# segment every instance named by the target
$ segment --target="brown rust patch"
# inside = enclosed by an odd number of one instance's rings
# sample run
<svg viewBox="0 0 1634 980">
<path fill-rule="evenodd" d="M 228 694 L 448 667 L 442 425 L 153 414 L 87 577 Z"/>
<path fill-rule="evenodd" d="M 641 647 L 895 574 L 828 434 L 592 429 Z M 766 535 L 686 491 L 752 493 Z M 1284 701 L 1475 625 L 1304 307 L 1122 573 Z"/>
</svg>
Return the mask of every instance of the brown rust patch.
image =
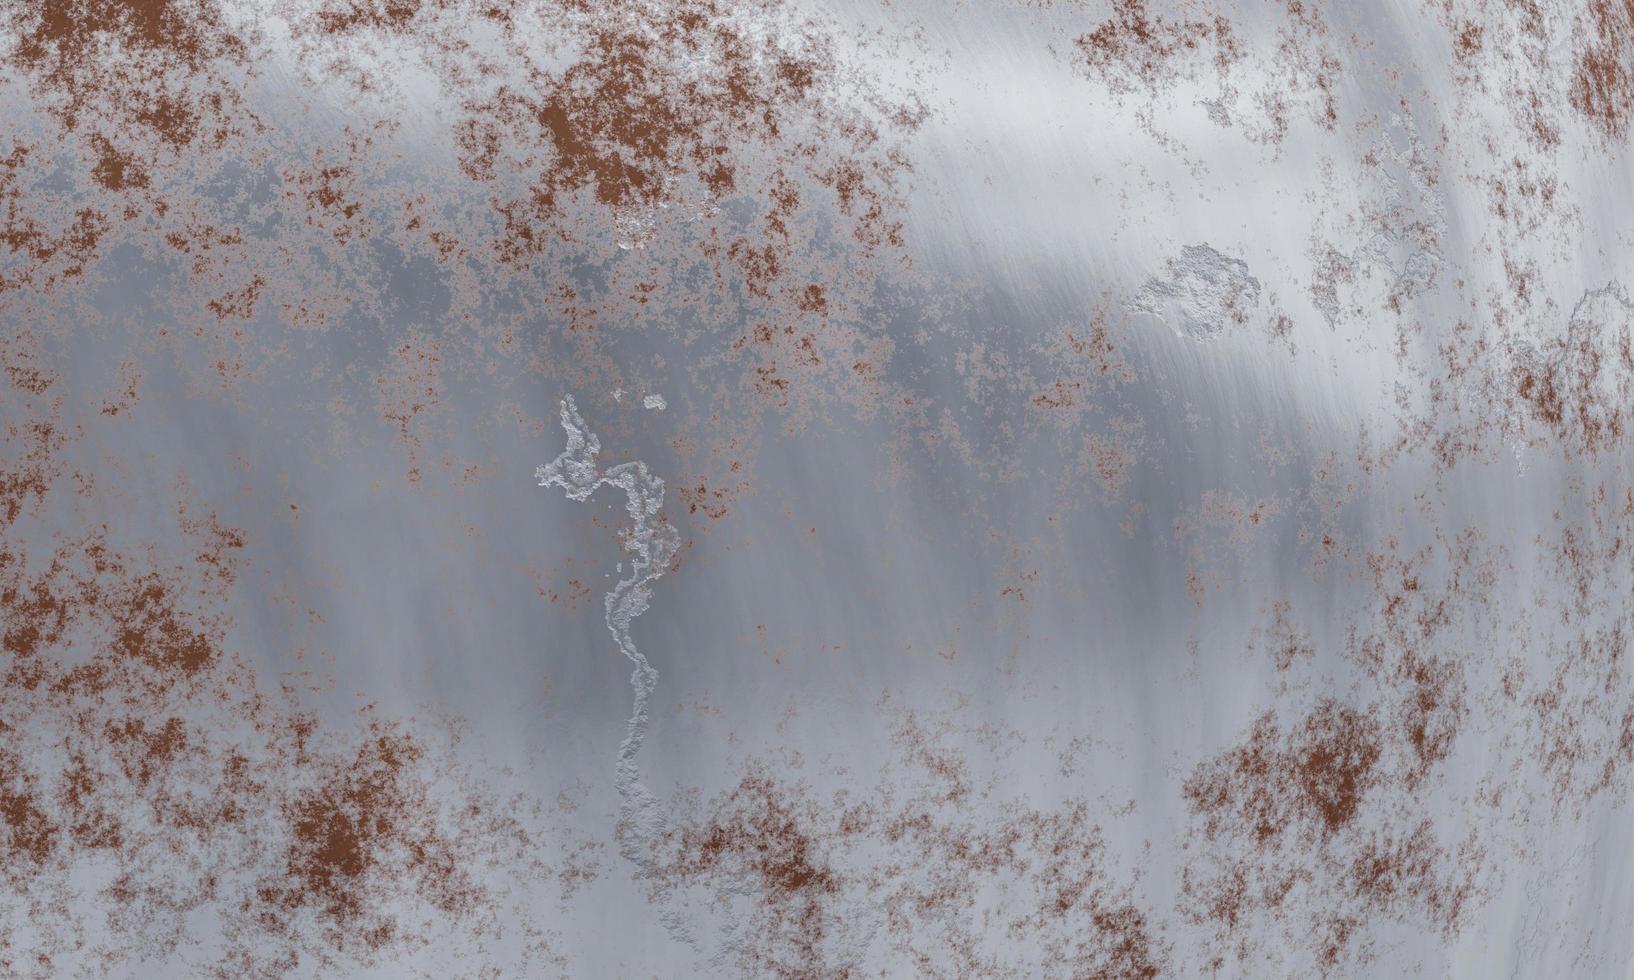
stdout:
<svg viewBox="0 0 1634 980">
<path fill-rule="evenodd" d="M 231 600 L 244 564 L 245 535 L 181 498 L 173 530 L 136 543 L 80 513 L 86 478 L 68 465 L 58 406 L 55 371 L 25 334 L 10 343 L 4 451 L 0 456 L 0 758 L 0 878 L 7 909 L 29 908 L 29 933 L 0 930 L 0 959 L 9 975 L 40 979 L 71 971 L 117 976 L 140 962 L 187 962 L 216 975 L 283 976 L 304 961 L 351 973 L 424 944 L 421 927 L 446 928 L 482 947 L 493 944 L 502 921 L 526 921 L 543 885 L 555 880 L 563 900 L 596 869 L 582 845 L 554 867 L 540 859 L 548 840 L 528 800 L 496 797 L 479 776 L 424 724 L 385 721 L 366 711 L 355 725 L 326 726 L 302 710 L 287 687 L 282 700 L 268 694 L 245 659 L 228 650 Z M 86 941 L 88 921 L 104 924 L 95 945 Z"/>
<path fill-rule="evenodd" d="M 768 762 L 751 760 L 738 784 L 693 813 L 672 833 L 655 878 L 657 895 L 738 894 L 750 888 L 757 899 L 734 947 L 738 969 L 755 976 L 857 976 L 875 933 L 872 921 L 883 910 L 886 961 L 926 975 L 1156 978 L 1173 968 L 1157 926 L 1118 880 L 1090 805 L 1077 799 L 1047 810 L 1016 801 L 995 805 L 986 784 L 977 793 L 968 758 L 947 718 L 927 721 L 895 707 L 888 695 L 881 702 L 897 717 L 894 758 L 873 785 L 849 779 L 829 798 L 800 782 L 778 777 Z"/>
<path fill-rule="evenodd" d="M 1119 91 L 1130 91 L 1137 83 L 1155 93 L 1158 88 L 1182 76 L 1182 60 L 1212 51 L 1210 58 L 1222 74 L 1243 55 L 1230 22 L 1222 16 L 1172 19 L 1151 12 L 1145 0 L 1114 0 L 1111 17 L 1074 41 L 1087 69 Z"/>
<path fill-rule="evenodd" d="M 1588 4 L 1589 38 L 1577 53 L 1569 96 L 1571 104 L 1609 140 L 1622 140 L 1627 134 L 1630 120 L 1634 118 L 1634 0 L 1591 0 Z"/>
<path fill-rule="evenodd" d="M 1191 807 L 1205 818 L 1204 833 L 1210 837 L 1244 830 L 1259 847 L 1275 846 L 1289 830 L 1304 839 L 1318 841 L 1331 837 L 1354 819 L 1367 793 L 1379 784 L 1382 775 L 1377 771 L 1381 750 L 1378 727 L 1364 713 L 1329 698 L 1321 702 L 1295 729 L 1284 732 L 1269 712 L 1255 721 L 1244 744 L 1202 767 L 1187 780 L 1184 793 Z"/>
</svg>

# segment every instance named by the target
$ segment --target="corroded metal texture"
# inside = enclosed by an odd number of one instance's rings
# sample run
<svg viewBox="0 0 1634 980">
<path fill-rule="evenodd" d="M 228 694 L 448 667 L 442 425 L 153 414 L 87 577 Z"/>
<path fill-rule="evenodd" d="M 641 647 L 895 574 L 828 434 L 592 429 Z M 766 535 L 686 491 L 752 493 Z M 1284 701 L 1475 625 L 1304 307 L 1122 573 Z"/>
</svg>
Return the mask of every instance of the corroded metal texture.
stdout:
<svg viewBox="0 0 1634 980">
<path fill-rule="evenodd" d="M 814 3 L 808 0 L 0 0 L 0 977 L 756 977 L 1627 976 L 1634 726 L 1634 5 L 1625 0 L 1341 4 L 1308 0 Z"/>
</svg>

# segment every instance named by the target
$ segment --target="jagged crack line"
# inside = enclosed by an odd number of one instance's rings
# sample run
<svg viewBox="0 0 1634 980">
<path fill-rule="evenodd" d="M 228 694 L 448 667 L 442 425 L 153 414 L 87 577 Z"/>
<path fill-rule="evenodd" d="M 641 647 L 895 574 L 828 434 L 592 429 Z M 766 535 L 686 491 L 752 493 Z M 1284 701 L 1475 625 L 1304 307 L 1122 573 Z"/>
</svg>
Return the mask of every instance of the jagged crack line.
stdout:
<svg viewBox="0 0 1634 980">
<path fill-rule="evenodd" d="M 571 500 L 584 501 L 605 484 L 623 490 L 633 524 L 624 538 L 624 549 L 634 553 L 630 572 L 605 597 L 605 621 L 621 652 L 636 666 L 630 677 L 634 703 L 618 753 L 614 782 L 620 797 L 620 814 L 616 834 L 622 855 L 637 866 L 639 877 L 650 873 L 656 839 L 664 827 L 658 799 L 641 783 L 637 757 L 648 728 L 648 705 L 659 675 L 638 649 L 630 632 L 633 621 L 647 609 L 652 593 L 649 585 L 664 574 L 679 548 L 679 536 L 675 529 L 655 519 L 664 499 L 664 480 L 651 474 L 643 462 L 632 461 L 601 471 L 597 462 L 601 444 L 595 434 L 588 432 L 571 396 L 564 397 L 561 404 L 561 423 L 567 435 L 567 446 L 555 460 L 538 468 L 535 475 L 541 487 L 559 486 Z"/>
</svg>

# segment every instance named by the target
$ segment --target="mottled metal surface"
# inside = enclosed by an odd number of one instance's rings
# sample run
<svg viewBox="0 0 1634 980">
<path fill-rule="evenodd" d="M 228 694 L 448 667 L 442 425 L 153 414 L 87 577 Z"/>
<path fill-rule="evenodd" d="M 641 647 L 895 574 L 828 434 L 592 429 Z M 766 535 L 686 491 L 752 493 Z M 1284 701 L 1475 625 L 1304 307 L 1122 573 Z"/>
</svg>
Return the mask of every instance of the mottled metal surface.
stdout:
<svg viewBox="0 0 1634 980">
<path fill-rule="evenodd" d="M 1634 7 L 1625 0 L 1343 4 L 1290 0 L 831 4 L 766 0 L 0 0 L 0 964 L 21 977 L 755 977 L 1628 976 L 1634 609 Z"/>
</svg>

